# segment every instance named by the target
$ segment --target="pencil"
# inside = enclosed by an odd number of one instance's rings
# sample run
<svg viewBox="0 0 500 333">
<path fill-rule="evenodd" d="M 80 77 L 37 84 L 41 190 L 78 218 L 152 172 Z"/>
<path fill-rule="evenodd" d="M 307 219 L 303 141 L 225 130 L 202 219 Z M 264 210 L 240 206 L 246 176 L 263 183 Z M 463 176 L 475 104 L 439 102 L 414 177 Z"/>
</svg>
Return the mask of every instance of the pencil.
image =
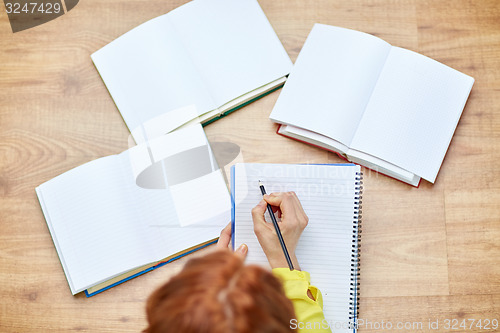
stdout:
<svg viewBox="0 0 500 333">
<path fill-rule="evenodd" d="M 267 204 L 267 209 L 272 221 L 273 225 L 278 237 L 281 246 L 283 251 L 290 270 L 294 270 L 294 267 L 289 254 L 283 238 L 281 232 L 279 228 L 278 223 L 274 214 L 272 208 L 270 204 Z M 259 185 L 262 195 L 265 195 L 266 193 L 263 183 L 259 180 Z"/>
</svg>

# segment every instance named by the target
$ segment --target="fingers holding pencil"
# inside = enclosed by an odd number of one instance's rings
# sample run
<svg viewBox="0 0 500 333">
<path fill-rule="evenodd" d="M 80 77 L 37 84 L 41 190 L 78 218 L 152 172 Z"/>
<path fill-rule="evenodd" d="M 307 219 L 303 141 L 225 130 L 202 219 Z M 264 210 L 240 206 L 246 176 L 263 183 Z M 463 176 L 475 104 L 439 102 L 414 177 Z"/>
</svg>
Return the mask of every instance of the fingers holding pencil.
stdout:
<svg viewBox="0 0 500 333">
<path fill-rule="evenodd" d="M 277 207 L 278 216 L 283 219 L 283 212 L 285 212 L 292 217 L 287 221 L 292 224 L 297 224 L 297 226 L 303 230 L 307 226 L 308 222 L 308 217 L 304 211 L 299 199 L 294 191 L 289 192 L 283 192 L 267 194 L 263 196 L 264 200 L 273 207 L 273 212 L 275 207 Z"/>
<path fill-rule="evenodd" d="M 265 195 L 263 200 L 256 206 L 252 209 L 252 216 L 254 224 L 254 231 L 270 263 L 272 268 L 281 267 L 288 267 L 275 230 L 272 223 L 265 222 L 265 214 L 268 203 L 278 209 L 281 214 L 281 220 L 279 227 L 295 269 L 300 269 L 295 254 L 295 250 L 302 232 L 307 225 L 308 219 L 296 194 L 292 192 L 283 192 L 279 193 L 273 193 L 269 195 Z"/>
</svg>

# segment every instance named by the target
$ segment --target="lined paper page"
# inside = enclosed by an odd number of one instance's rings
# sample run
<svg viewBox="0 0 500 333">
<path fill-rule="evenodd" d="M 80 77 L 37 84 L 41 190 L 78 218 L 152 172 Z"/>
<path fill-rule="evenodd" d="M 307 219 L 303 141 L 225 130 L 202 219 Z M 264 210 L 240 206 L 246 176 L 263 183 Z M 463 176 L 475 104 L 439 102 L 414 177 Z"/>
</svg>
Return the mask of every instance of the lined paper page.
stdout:
<svg viewBox="0 0 500 333">
<path fill-rule="evenodd" d="M 310 272 L 312 283 L 320 289 L 324 298 L 324 311 L 326 319 L 332 323 L 349 323 L 349 297 L 351 278 L 351 270 L 354 205 L 356 193 L 355 183 L 356 173 L 360 171 L 360 167 L 352 165 L 293 165 L 259 164 L 237 164 L 235 168 L 234 184 L 235 196 L 235 247 L 245 242 L 249 248 L 247 262 L 270 267 L 253 231 L 253 222 L 251 216 L 251 210 L 262 198 L 258 184 L 259 179 L 264 183 L 267 193 L 289 191 L 295 191 L 300 200 L 309 219 L 309 223 L 302 235 L 297 248 L 296 254 L 302 270 Z M 270 220 L 266 212 L 266 220 Z"/>
</svg>

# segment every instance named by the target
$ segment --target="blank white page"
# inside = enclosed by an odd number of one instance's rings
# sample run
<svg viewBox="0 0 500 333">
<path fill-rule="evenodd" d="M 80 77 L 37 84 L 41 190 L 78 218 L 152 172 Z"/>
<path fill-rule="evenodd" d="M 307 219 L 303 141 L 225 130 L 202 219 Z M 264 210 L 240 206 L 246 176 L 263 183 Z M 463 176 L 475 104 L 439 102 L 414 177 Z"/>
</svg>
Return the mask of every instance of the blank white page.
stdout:
<svg viewBox="0 0 500 333">
<path fill-rule="evenodd" d="M 163 189 L 148 189 L 139 187 L 135 183 L 131 187 L 131 191 L 135 200 L 134 204 L 139 215 L 137 222 L 146 234 L 148 246 L 150 247 L 150 261 L 157 261 L 217 237 L 230 220 L 230 196 L 221 173 L 220 169 L 199 178 Z"/>
<path fill-rule="evenodd" d="M 131 179 L 140 179 L 141 175 L 149 178 L 147 182 L 133 182 L 130 187 L 136 209 L 139 213 L 141 226 L 148 231 L 148 241 L 153 249 L 154 260 L 159 260 L 178 252 L 218 237 L 222 228 L 229 222 L 231 205 L 229 193 L 220 170 L 209 147 L 208 140 L 201 125 L 195 124 L 175 131 L 130 149 L 126 153 L 126 164 L 131 166 L 129 171 Z"/>
<path fill-rule="evenodd" d="M 97 159 L 69 171 L 39 186 L 36 190 L 48 225 L 72 292 L 74 294 L 132 269 L 164 258 L 186 249 L 218 237 L 220 231 L 230 220 L 230 198 L 222 175 L 208 146 L 208 142 L 201 125 L 194 125 L 132 148 L 118 155 Z M 210 153 L 202 156 L 210 167 L 206 175 L 172 185 L 168 185 L 173 177 L 169 170 L 176 169 L 165 165 L 173 161 L 167 157 L 202 146 Z M 184 202 L 191 192 L 189 211 L 198 212 L 197 216 L 191 216 L 187 226 L 180 219 L 186 206 L 179 207 L 176 203 L 176 191 L 181 186 Z M 159 174 L 151 174 L 149 182 L 138 182 L 140 170 L 146 171 L 158 162 L 162 163 Z M 191 160 L 179 158 L 176 167 L 183 169 L 194 166 Z"/>
<path fill-rule="evenodd" d="M 343 144 L 349 146 L 384 64 L 391 47 L 387 42 L 368 34 L 352 30 L 319 24 L 315 24 L 298 56 L 295 64 L 270 116 L 274 122 L 291 125 L 309 130 L 339 141 Z"/>
<path fill-rule="evenodd" d="M 188 52 L 198 72 L 202 77 L 218 107 L 238 97 L 287 75 L 291 71 L 292 63 L 276 34 L 256 0 L 195 0 L 171 12 L 171 20 L 180 38 Z"/>
<path fill-rule="evenodd" d="M 168 13 L 149 21 L 131 30 L 94 53 L 91 57 L 128 127 L 134 136 L 141 124 L 160 116 L 170 111 L 191 105 L 195 106 L 199 115 L 217 108 L 204 83 L 192 62 L 190 57 L 170 21 Z M 137 137 L 136 142 L 144 141 Z M 180 126 L 182 122 L 175 125 Z"/>
<path fill-rule="evenodd" d="M 352 143 L 351 148 L 376 156 L 411 172 L 433 183 L 439 170 L 473 84 L 474 79 L 432 59 L 411 51 L 394 46 L 390 53 Z"/>
<path fill-rule="evenodd" d="M 355 200 L 357 192 L 355 182 L 361 167 L 353 165 L 288 165 L 266 164 L 236 164 L 234 171 L 233 190 L 235 194 L 235 222 L 234 239 L 236 247 L 243 243 L 247 244 L 249 248 L 247 262 L 270 267 L 253 231 L 253 223 L 250 210 L 263 198 L 258 185 L 259 179 L 264 183 L 267 193 L 290 191 L 295 191 L 309 219 L 309 223 L 301 236 L 296 253 L 301 269 L 311 274 L 311 283 L 320 289 L 324 298 L 324 308 L 325 318 L 331 323 L 349 323 L 349 317 L 352 250 L 354 219 L 356 209 Z M 266 212 L 266 220 L 270 221 Z"/>
<path fill-rule="evenodd" d="M 97 282 L 102 282 L 116 275 L 154 260 L 154 252 L 151 245 L 148 241 L 149 231 L 136 222 L 141 219 L 135 208 L 135 203 L 129 189 L 131 182 L 126 182 L 127 167 L 121 162 L 121 157 L 116 155 L 95 160 L 71 170 L 39 186 L 37 192 L 55 245 L 73 294 L 80 292 Z"/>
</svg>

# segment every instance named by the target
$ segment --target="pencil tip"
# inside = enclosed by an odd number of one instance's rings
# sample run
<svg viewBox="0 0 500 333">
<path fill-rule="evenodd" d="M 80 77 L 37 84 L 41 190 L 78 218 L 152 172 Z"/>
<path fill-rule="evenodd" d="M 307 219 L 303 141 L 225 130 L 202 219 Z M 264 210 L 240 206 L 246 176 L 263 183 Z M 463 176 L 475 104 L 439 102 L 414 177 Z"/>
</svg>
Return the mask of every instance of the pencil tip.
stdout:
<svg viewBox="0 0 500 333">
<path fill-rule="evenodd" d="M 259 182 L 259 186 L 262 186 L 263 185 L 261 181 L 262 180 L 257 181 Z"/>
</svg>

